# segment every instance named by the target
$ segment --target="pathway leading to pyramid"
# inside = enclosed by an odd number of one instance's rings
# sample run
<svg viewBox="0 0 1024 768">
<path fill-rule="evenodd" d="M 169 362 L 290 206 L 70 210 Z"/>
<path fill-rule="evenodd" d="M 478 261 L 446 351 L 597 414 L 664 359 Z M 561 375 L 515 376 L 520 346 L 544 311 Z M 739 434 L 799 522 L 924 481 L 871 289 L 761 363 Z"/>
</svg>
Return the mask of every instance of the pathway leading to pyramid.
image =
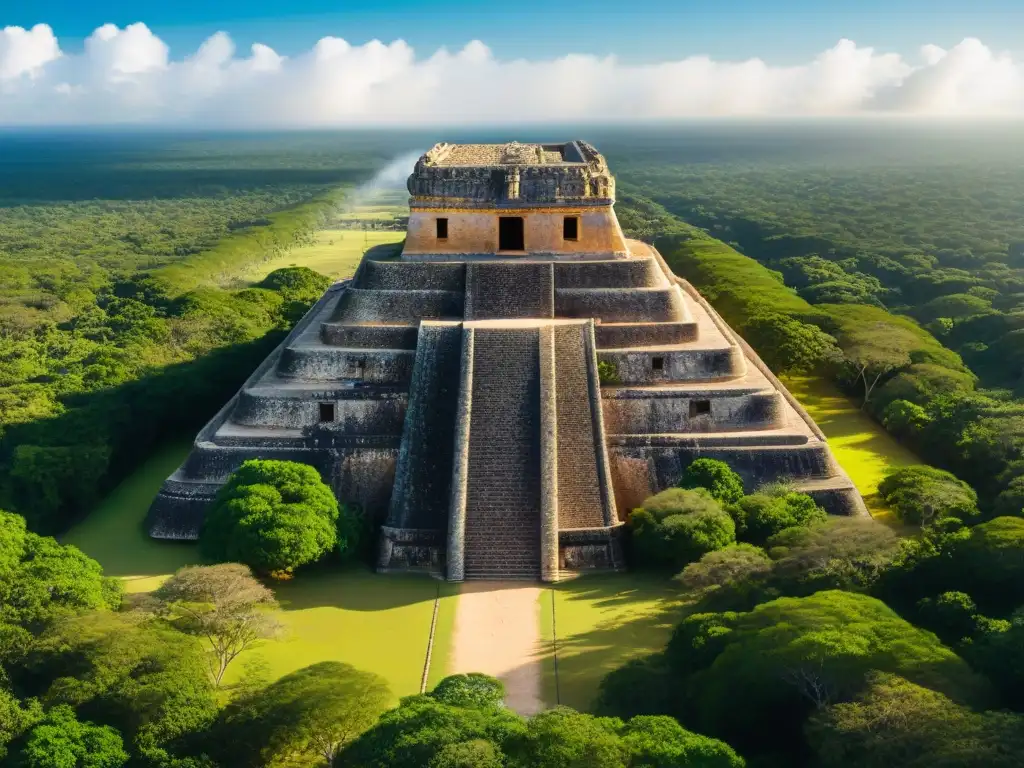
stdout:
<svg viewBox="0 0 1024 768">
<path fill-rule="evenodd" d="M 482 672 L 501 679 L 506 687 L 506 705 L 521 714 L 532 715 L 545 709 L 541 693 L 543 647 L 540 628 L 539 601 L 543 588 L 538 585 L 503 582 L 472 581 L 464 583 L 457 602 L 450 673 Z"/>
</svg>

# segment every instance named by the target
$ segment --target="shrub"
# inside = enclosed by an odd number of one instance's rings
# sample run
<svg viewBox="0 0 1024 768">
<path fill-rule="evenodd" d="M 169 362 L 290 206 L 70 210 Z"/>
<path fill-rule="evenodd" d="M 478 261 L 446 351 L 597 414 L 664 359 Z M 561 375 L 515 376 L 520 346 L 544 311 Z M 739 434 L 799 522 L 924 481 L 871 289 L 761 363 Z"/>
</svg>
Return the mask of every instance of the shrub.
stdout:
<svg viewBox="0 0 1024 768">
<path fill-rule="evenodd" d="M 489 706 L 502 706 L 505 694 L 504 684 L 496 678 L 480 673 L 450 675 L 440 681 L 429 696 L 448 705 L 479 708 Z"/>
<path fill-rule="evenodd" d="M 738 501 L 743 495 L 743 484 L 740 476 L 736 473 L 723 461 L 706 458 L 700 458 L 690 463 L 684 473 L 679 485 L 685 489 L 703 488 L 707 489 L 712 497 L 723 504 L 728 504 Z"/>
<path fill-rule="evenodd" d="M 691 563 L 676 577 L 686 588 L 693 590 L 728 585 L 748 579 L 766 575 L 772 570 L 772 561 L 762 549 L 746 543 L 731 544 L 702 556 L 699 561 Z"/>
<path fill-rule="evenodd" d="M 323 483 L 316 469 L 306 465 L 287 461 L 251 460 L 245 462 L 229 479 L 209 509 L 200 534 L 202 554 L 214 560 L 243 562 L 261 574 L 290 574 L 295 568 L 317 561 L 333 548 L 340 546 L 338 532 L 339 506 L 331 490 Z"/>
<path fill-rule="evenodd" d="M 770 493 L 760 492 L 742 498 L 736 503 L 728 507 L 728 512 L 736 522 L 737 537 L 741 540 L 760 546 L 764 545 L 769 537 L 787 528 L 798 526 L 806 526 L 827 520 L 827 515 L 809 495 L 793 492 Z"/>
<path fill-rule="evenodd" d="M 897 469 L 887 474 L 879 485 L 879 493 L 901 521 L 908 524 L 925 525 L 937 519 L 945 517 L 969 518 L 978 514 L 977 493 L 967 484 L 948 472 L 925 465 L 916 465 Z"/>
<path fill-rule="evenodd" d="M 613 364 L 606 361 L 598 361 L 598 375 L 600 384 L 615 385 L 621 382 L 618 372 L 617 367 Z"/>
<path fill-rule="evenodd" d="M 675 488 L 664 491 L 646 500 L 643 506 L 633 511 L 630 521 L 634 557 L 638 566 L 679 569 L 707 552 L 715 550 L 735 541 L 735 524 L 705 489 L 689 490 Z"/>
</svg>

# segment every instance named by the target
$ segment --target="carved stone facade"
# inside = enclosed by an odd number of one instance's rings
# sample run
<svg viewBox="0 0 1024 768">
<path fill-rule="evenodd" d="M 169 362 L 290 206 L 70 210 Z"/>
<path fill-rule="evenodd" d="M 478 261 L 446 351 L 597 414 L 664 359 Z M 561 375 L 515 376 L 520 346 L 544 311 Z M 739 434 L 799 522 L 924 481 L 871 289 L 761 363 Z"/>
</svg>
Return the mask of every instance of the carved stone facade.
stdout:
<svg viewBox="0 0 1024 768">
<path fill-rule="evenodd" d="M 450 578 L 522 578 L 552 581 L 583 570 L 622 568 L 620 537 L 627 514 L 647 496 L 675 483 L 696 457 L 721 458 L 740 474 L 749 490 L 766 481 L 787 479 L 835 514 L 865 514 L 863 501 L 834 459 L 820 430 L 754 353 L 691 286 L 675 277 L 654 248 L 622 238 L 611 207 L 615 186 L 602 156 L 584 142 L 562 144 L 438 145 L 420 159 L 408 185 L 413 194 L 410 232 L 400 261 L 365 258 L 353 279 L 333 286 L 197 438 L 192 454 L 165 484 L 150 511 L 150 533 L 160 538 L 196 538 L 206 504 L 245 458 L 281 458 L 314 464 L 342 500 L 356 504 L 381 527 L 377 562 L 380 570 L 425 570 Z M 520 212 L 526 225 L 524 255 L 502 255 L 500 249 L 462 254 L 420 233 L 447 209 L 437 201 L 461 205 L 483 225 Z M 560 224 L 554 233 L 538 217 L 531 241 L 529 212 Z M 558 234 L 577 237 L 560 251 L 552 244 Z M 578 216 L 577 229 L 560 227 L 564 218 Z M 603 236 L 586 242 L 588 224 Z M 600 382 L 597 363 L 610 375 Z"/>
<path fill-rule="evenodd" d="M 469 145 L 437 144 L 416 163 L 407 185 L 415 207 L 427 204 L 455 207 L 477 207 L 546 205 L 567 203 L 601 205 L 611 205 L 615 195 L 614 180 L 603 157 L 588 143 L 577 141 L 550 145 L 512 143 L 501 145 Z"/>
</svg>

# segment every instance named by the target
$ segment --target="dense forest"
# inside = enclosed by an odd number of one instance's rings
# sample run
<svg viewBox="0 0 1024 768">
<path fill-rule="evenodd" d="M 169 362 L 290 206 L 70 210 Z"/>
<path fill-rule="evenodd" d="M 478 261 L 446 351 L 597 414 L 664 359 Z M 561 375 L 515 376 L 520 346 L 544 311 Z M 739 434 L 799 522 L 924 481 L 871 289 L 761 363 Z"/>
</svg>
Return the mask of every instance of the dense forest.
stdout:
<svg viewBox="0 0 1024 768">
<path fill-rule="evenodd" d="M 328 221 L 357 186 L 401 152 L 426 146 L 435 138 L 412 134 L 247 136 L 0 135 L 0 509 L 0 589 L 0 762 L 13 765 L 172 768 L 309 765 L 451 768 L 686 768 L 700 766 L 1017 766 L 1024 748 L 1024 392 L 1021 388 L 1022 225 L 1013 205 L 1024 197 L 1023 148 L 1002 133 L 804 125 L 603 131 L 549 130 L 523 139 L 586 135 L 606 154 L 619 182 L 619 215 L 626 233 L 655 243 L 673 269 L 696 285 L 778 372 L 829 377 L 930 464 L 893 472 L 879 490 L 903 525 L 899 532 L 873 520 L 828 519 L 810 498 L 779 485 L 745 495 L 739 479 L 721 462 L 693 462 L 677 487 L 650 498 L 630 516 L 628 549 L 632 565 L 674 585 L 687 604 L 663 652 L 635 659 L 606 677 L 590 714 L 561 707 L 527 719 L 503 708 L 501 682 L 481 675 L 456 676 L 395 706 L 382 678 L 342 663 L 320 663 L 269 682 L 254 668 L 231 686 L 221 685 L 227 664 L 244 665 L 251 645 L 272 636 L 273 592 L 252 574 L 296 577 L 355 550 L 360 532 L 311 474 L 300 483 L 308 497 L 269 517 L 260 511 L 301 467 L 249 467 L 265 476 L 255 485 L 238 474 L 204 546 L 211 559 L 244 562 L 182 569 L 154 593 L 130 596 L 88 556 L 47 536 L 64 530 L 163 439 L 196 431 L 325 288 L 326 278 L 299 267 L 277 270 L 255 285 L 237 284 L 236 267 L 282 253 Z M 289 516 L 308 520 L 311 545 L 289 561 L 224 548 L 226 526 L 265 526 Z"/>
<path fill-rule="evenodd" d="M 368 178 L 393 155 L 391 143 L 355 136 L 341 143 L 321 135 L 291 136 L 284 145 L 270 137 L 17 134 L 0 138 L 0 505 L 23 513 L 35 530 L 54 533 L 67 527 L 171 431 L 192 431 L 212 414 L 275 343 L 324 284 L 321 278 L 284 279 L 241 290 L 222 287 L 239 266 L 271 257 L 309 237 L 344 199 L 345 190 Z"/>
</svg>

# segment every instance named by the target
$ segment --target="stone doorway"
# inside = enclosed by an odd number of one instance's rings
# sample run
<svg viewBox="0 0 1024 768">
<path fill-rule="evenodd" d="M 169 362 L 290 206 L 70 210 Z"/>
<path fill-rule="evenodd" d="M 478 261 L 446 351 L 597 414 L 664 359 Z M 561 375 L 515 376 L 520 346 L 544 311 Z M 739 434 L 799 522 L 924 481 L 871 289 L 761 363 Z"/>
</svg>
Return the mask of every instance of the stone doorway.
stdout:
<svg viewBox="0 0 1024 768">
<path fill-rule="evenodd" d="M 521 217 L 513 217 L 503 216 L 499 218 L 499 251 L 525 251 L 524 228 L 524 219 Z"/>
</svg>

